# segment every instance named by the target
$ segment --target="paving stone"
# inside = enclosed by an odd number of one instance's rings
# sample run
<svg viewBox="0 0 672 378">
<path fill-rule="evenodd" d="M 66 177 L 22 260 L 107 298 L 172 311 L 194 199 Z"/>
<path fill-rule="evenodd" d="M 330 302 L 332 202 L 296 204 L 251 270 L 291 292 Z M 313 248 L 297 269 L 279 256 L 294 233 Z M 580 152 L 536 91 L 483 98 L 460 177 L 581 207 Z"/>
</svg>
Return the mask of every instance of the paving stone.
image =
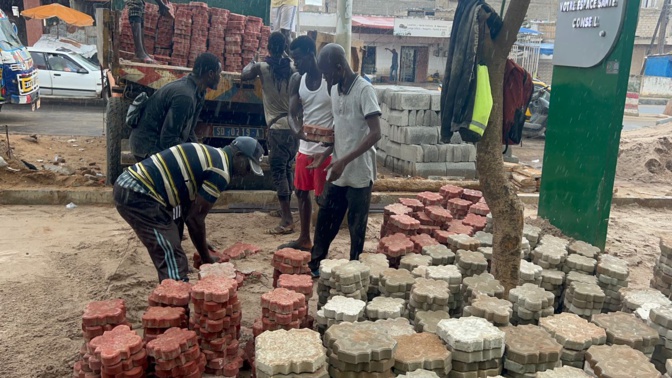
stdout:
<svg viewBox="0 0 672 378">
<path fill-rule="evenodd" d="M 378 253 L 381 253 L 393 258 L 400 257 L 412 252 L 415 246 L 408 236 L 400 233 L 396 233 L 384 237 L 380 240 L 378 248 Z"/>
<path fill-rule="evenodd" d="M 192 285 L 186 282 L 171 280 L 173 279 L 164 279 L 152 292 L 149 297 L 149 306 L 188 306 L 191 296 Z"/>
<path fill-rule="evenodd" d="M 413 212 L 417 212 L 424 211 L 424 204 L 416 198 L 402 198 L 398 201 L 403 205 L 411 208 Z"/>
<path fill-rule="evenodd" d="M 669 299 L 659 291 L 654 289 L 644 289 L 622 288 L 620 292 L 623 303 L 623 307 L 624 311 L 633 312 L 643 305 L 646 304 L 657 304 L 661 306 L 668 306 L 672 305 L 672 301 Z"/>
<path fill-rule="evenodd" d="M 667 329 L 672 329 L 672 306 L 660 306 L 662 307 L 655 308 L 650 311 L 650 316 L 649 318 L 653 323 L 658 325 Z"/>
<path fill-rule="evenodd" d="M 408 319 L 400 317 L 401 318 L 389 319 L 381 319 L 374 322 L 378 327 L 382 328 L 385 333 L 389 336 L 396 338 L 400 336 L 409 335 L 415 333 L 413 325 L 409 321 Z"/>
<path fill-rule="evenodd" d="M 283 274 L 305 274 L 307 269 L 307 265 L 311 258 L 311 256 L 309 252 L 302 251 L 290 248 L 284 248 L 274 252 L 272 263 L 273 267 L 278 270 Z"/>
<path fill-rule="evenodd" d="M 380 281 L 380 277 L 383 271 L 389 268 L 389 263 L 387 258 L 385 255 L 381 254 L 364 253 L 359 256 L 359 261 L 363 264 L 369 267 L 370 271 L 370 282 L 369 293 L 372 293 L 378 296 L 379 292 L 378 288 Z"/>
<path fill-rule="evenodd" d="M 445 311 L 417 311 L 414 318 L 415 330 L 418 332 L 423 332 L 435 334 L 437 333 L 438 323 L 442 320 L 446 319 L 450 319 L 449 313 Z"/>
<path fill-rule="evenodd" d="M 328 318 L 343 322 L 355 322 L 361 319 L 364 315 L 366 306 L 366 302 L 352 298 L 348 298 L 341 296 L 335 296 L 329 300 L 322 309 L 324 312 L 324 316 Z"/>
<path fill-rule="evenodd" d="M 356 261 L 349 261 L 348 263 L 334 267 L 332 271 L 332 279 L 337 283 L 341 285 L 351 285 L 362 282 L 369 283 L 370 269 L 365 265 L 360 262 L 355 260 Z"/>
<path fill-rule="evenodd" d="M 394 338 L 387 334 L 381 323 L 365 322 L 359 322 L 357 323 L 343 323 L 330 327 L 326 332 L 323 341 L 328 350 L 332 352 L 339 360 L 346 363 L 355 364 L 392 359 L 396 349 L 397 343 Z"/>
<path fill-rule="evenodd" d="M 476 239 L 468 235 L 462 234 L 457 234 L 455 235 L 451 235 L 448 239 L 448 243 L 451 249 L 455 252 L 459 250 L 476 251 L 480 246 L 480 242 Z"/>
<path fill-rule="evenodd" d="M 394 357 L 395 361 L 394 368 L 397 372 L 407 372 L 419 369 L 425 369 L 433 371 L 439 370 L 443 372 L 443 376 L 447 376 L 451 369 L 451 354 L 438 336 L 430 333 L 418 333 L 413 335 L 403 336 L 396 338 L 397 346 Z"/>
<path fill-rule="evenodd" d="M 439 374 L 438 376 L 437 373 L 430 371 L 422 369 L 418 369 L 411 372 L 407 372 L 403 374 L 399 375 L 397 375 L 397 378 L 439 378 Z"/>
<path fill-rule="evenodd" d="M 526 224 L 525 223 L 523 230 L 523 236 L 529 241 L 531 248 L 535 248 L 539 241 L 541 232 L 541 228 L 534 226 Z"/>
<path fill-rule="evenodd" d="M 329 370 L 329 376 L 332 378 L 393 378 L 394 374 L 390 371 L 380 373 L 378 372 L 344 372 L 330 365 Z"/>
<path fill-rule="evenodd" d="M 456 264 L 459 268 L 463 276 L 470 276 L 477 275 L 483 273 L 487 270 L 488 264 L 486 259 L 484 255 L 479 252 L 459 249 L 456 254 Z"/>
<path fill-rule="evenodd" d="M 510 290 L 509 295 L 509 301 L 522 307 L 530 311 L 540 311 L 552 305 L 554 298 L 553 294 L 533 284 L 525 284 Z"/>
<path fill-rule="evenodd" d="M 540 238 L 539 243 L 540 244 L 555 244 L 560 245 L 564 248 L 566 248 L 569 243 L 569 240 L 551 235 L 549 234 L 545 234 Z"/>
<path fill-rule="evenodd" d="M 305 295 L 293 291 L 282 288 L 278 288 L 262 295 L 261 300 L 262 308 L 280 314 L 291 314 L 294 312 L 306 307 Z"/>
<path fill-rule="evenodd" d="M 287 374 L 283 374 L 269 375 L 265 373 L 258 370 L 255 373 L 257 378 L 329 378 L 329 374 L 327 364 L 316 371 L 312 373 L 307 373 L 293 374 L 295 373 Z"/>
<path fill-rule="evenodd" d="M 568 255 L 563 266 L 563 270 L 566 274 L 571 271 L 577 271 L 585 274 L 592 275 L 594 274 L 597 263 L 595 259 L 576 254 Z"/>
<path fill-rule="evenodd" d="M 561 367 L 536 373 L 536 378 L 590 378 L 591 376 L 586 373 L 581 369 L 573 367 L 567 366 Z"/>
<path fill-rule="evenodd" d="M 410 300 L 409 303 L 409 307 L 414 317 L 414 310 L 443 310 L 447 309 L 451 294 L 448 288 L 448 283 L 444 281 L 422 278 L 418 278 L 412 287 Z"/>
<path fill-rule="evenodd" d="M 532 249 L 528 240 L 524 237 L 523 237 L 521 241 L 521 259 L 531 260 L 530 257 Z"/>
<path fill-rule="evenodd" d="M 320 280 L 330 280 L 332 273 L 333 269 L 337 267 L 348 263 L 350 261 L 346 259 L 325 259 L 320 262 Z"/>
<path fill-rule="evenodd" d="M 480 294 L 488 296 L 502 299 L 504 295 L 504 288 L 499 281 L 494 278 L 494 276 L 489 273 L 482 273 L 482 274 L 464 278 L 462 287 L 463 289 L 463 297 L 466 301 L 470 301 L 476 294 Z"/>
<path fill-rule="evenodd" d="M 506 337 L 505 368 L 510 372 L 522 374 L 545 370 L 550 367 L 553 368 L 560 360 L 560 355 L 563 347 L 547 332 L 543 328 L 532 325 L 515 326 L 503 327 Z"/>
<path fill-rule="evenodd" d="M 505 333 L 484 319 L 473 317 L 465 317 L 467 318 L 441 320 L 438 324 L 438 335 L 449 347 L 451 351 L 474 352 L 501 349 L 503 353 Z M 477 361 L 484 361 L 492 358 L 485 358 Z M 458 361 L 469 362 L 473 361 L 465 361 L 457 358 Z"/>
<path fill-rule="evenodd" d="M 255 339 L 255 369 L 269 375 L 284 374 L 314 373 L 326 364 L 326 354 L 319 333 L 306 329 L 293 329 L 288 331 L 282 330 L 264 332 Z"/>
<path fill-rule="evenodd" d="M 564 300 L 564 306 L 568 311 L 581 316 L 589 316 L 595 314 L 599 314 L 602 310 L 604 303 L 606 297 L 600 286 L 590 283 L 578 282 L 574 282 L 566 289 Z"/>
<path fill-rule="evenodd" d="M 199 272 L 198 274 L 199 280 L 209 276 L 216 276 L 234 279 L 236 278 L 236 268 L 232 263 L 226 262 L 222 263 L 204 264 L 199 267 Z"/>
<path fill-rule="evenodd" d="M 111 300 L 90 302 L 86 305 L 82 319 L 82 325 L 86 327 L 123 324 L 126 320 L 126 306 L 124 300 L 120 299 L 113 299 Z"/>
<path fill-rule="evenodd" d="M 186 310 L 182 307 L 148 307 L 144 314 L 142 316 L 142 326 L 146 328 L 161 328 L 165 329 L 175 327 L 180 327 L 186 324 Z"/>
<path fill-rule="evenodd" d="M 570 243 L 567 247 L 567 251 L 571 254 L 578 254 L 590 258 L 597 259 L 601 255 L 601 251 L 599 248 L 582 241 L 577 240 Z"/>
<path fill-rule="evenodd" d="M 440 205 L 435 205 L 433 206 L 425 206 L 424 212 L 429 216 L 429 218 L 436 222 L 440 222 L 442 224 L 448 222 L 452 222 L 453 218 L 451 213 Z"/>
<path fill-rule="evenodd" d="M 440 266 L 429 266 L 424 269 L 425 274 L 422 277 L 434 280 L 438 280 L 446 282 L 451 290 L 452 293 L 455 293 L 455 290 L 459 291 L 460 286 L 462 282 L 462 275 L 457 267 L 453 265 L 444 265 Z"/>
<path fill-rule="evenodd" d="M 409 270 L 407 271 L 412 271 L 416 268 L 420 266 L 427 266 L 431 265 L 432 259 L 430 256 L 421 255 L 415 254 L 411 254 L 403 257 L 401 259 L 399 268 Z"/>
<path fill-rule="evenodd" d="M 478 252 L 482 253 L 485 257 L 489 264 L 489 268 L 491 263 L 493 254 L 493 248 L 491 247 L 484 247 L 482 246 L 478 248 L 477 251 Z"/>
<path fill-rule="evenodd" d="M 585 274 L 575 271 L 570 271 L 572 272 L 566 273 L 565 280 L 565 284 L 568 288 L 573 282 L 580 282 L 598 284 L 598 280 L 596 276 L 589 275 Z"/>
<path fill-rule="evenodd" d="M 556 269 L 561 268 L 568 256 L 567 250 L 563 247 L 553 243 L 548 244 L 544 244 L 536 247 L 532 252 L 533 262 L 545 269 Z"/>
<path fill-rule="evenodd" d="M 405 230 L 417 230 L 420 226 L 420 222 L 410 216 L 406 215 L 394 215 L 390 217 L 390 224 L 400 229 Z"/>
<path fill-rule="evenodd" d="M 591 322 L 606 330 L 607 338 L 607 344 L 626 345 L 646 353 L 654 347 L 659 341 L 659 336 L 658 332 L 633 315 L 619 312 L 593 315 Z"/>
<path fill-rule="evenodd" d="M 541 273 L 541 280 L 542 284 L 547 284 L 556 287 L 560 287 L 564 284 L 565 278 L 565 273 L 561 271 L 556 270 L 544 269 Z M 522 265 L 522 260 L 521 263 Z"/>
<path fill-rule="evenodd" d="M 380 284 L 379 289 L 384 296 L 389 296 L 400 297 L 398 296 L 392 295 L 396 293 L 401 295 L 401 298 L 410 299 L 410 292 L 413 284 L 415 283 L 415 279 L 409 271 L 402 269 L 386 269 L 381 275 Z"/>
<path fill-rule="evenodd" d="M 130 359 L 133 354 L 141 351 L 143 347 L 143 342 L 141 337 L 127 326 L 123 325 L 119 325 L 110 331 L 107 331 L 101 336 L 96 337 L 89 342 L 87 346 L 87 350 L 90 355 L 94 355 L 96 359 L 100 361 L 102 365 L 110 367 L 120 363 L 124 360 Z"/>
<path fill-rule="evenodd" d="M 540 319 L 539 325 L 555 338 L 555 340 L 563 346 L 563 348 L 575 351 L 580 351 L 588 349 L 591 345 L 601 345 L 606 343 L 606 331 L 602 328 L 582 318 L 575 314 L 566 313 L 562 313 Z"/>
<path fill-rule="evenodd" d="M 451 350 L 453 359 L 455 361 L 460 361 L 464 362 L 469 363 L 492 360 L 502 358 L 504 351 L 504 347 L 486 350 L 472 352 L 468 352 L 457 350 Z"/>
<path fill-rule="evenodd" d="M 540 266 L 531 262 L 525 260 L 521 260 L 520 264 L 519 277 L 519 284 L 521 285 L 526 283 L 530 283 L 539 286 L 542 281 L 542 273 L 544 269 Z"/>
<path fill-rule="evenodd" d="M 492 247 L 493 241 L 492 243 L 493 237 L 494 236 L 490 233 L 482 231 L 479 231 L 475 233 L 474 238 L 478 240 L 479 240 L 480 246 L 483 247 Z"/>
<path fill-rule="evenodd" d="M 485 203 L 479 202 L 480 203 L 476 203 L 470 207 L 469 212 L 478 215 L 486 217 L 490 212 L 489 206 Z"/>
<path fill-rule="evenodd" d="M 513 310 L 513 306 L 510 302 L 506 300 L 479 294 L 472 301 L 470 305 L 465 307 L 463 313 L 464 317 L 472 316 L 482 318 L 492 323 L 496 326 L 507 326 L 510 322 Z"/>
<path fill-rule="evenodd" d="M 236 242 L 235 244 L 228 248 L 222 251 L 223 256 L 229 256 L 233 260 L 242 259 L 251 255 L 261 252 L 261 248 L 257 246 L 251 244 L 240 242 Z"/>
<path fill-rule="evenodd" d="M 328 351 L 328 359 L 330 367 L 338 370 L 344 372 L 369 373 L 383 373 L 391 371 L 394 365 L 394 359 L 389 359 L 377 361 L 373 361 L 354 364 L 345 362 L 338 359 L 338 356 Z"/>
<path fill-rule="evenodd" d="M 648 358 L 641 352 L 624 345 L 615 345 L 611 346 L 602 345 L 591 347 L 586 354 L 586 367 L 590 369 L 598 378 L 627 377 L 648 378 L 656 378 L 660 377 L 660 373 L 655 369 L 654 365 L 650 363 Z"/>
<path fill-rule="evenodd" d="M 371 320 L 395 318 L 401 317 L 404 312 L 405 306 L 405 300 L 399 298 L 381 297 L 374 297 L 366 306 L 366 315 Z"/>
<path fill-rule="evenodd" d="M 431 265 L 436 266 L 453 264 L 455 261 L 455 253 L 446 246 L 442 244 L 426 246 L 422 249 L 422 254 L 431 257 Z"/>
</svg>

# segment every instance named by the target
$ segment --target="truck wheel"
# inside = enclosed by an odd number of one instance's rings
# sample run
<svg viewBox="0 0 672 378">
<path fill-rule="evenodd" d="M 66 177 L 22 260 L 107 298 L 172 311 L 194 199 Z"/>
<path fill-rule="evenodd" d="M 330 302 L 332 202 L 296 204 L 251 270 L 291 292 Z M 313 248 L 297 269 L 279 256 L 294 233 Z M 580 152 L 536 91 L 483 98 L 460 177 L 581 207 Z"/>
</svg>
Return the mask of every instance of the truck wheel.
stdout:
<svg viewBox="0 0 672 378">
<path fill-rule="evenodd" d="M 107 171 L 106 182 L 109 185 L 113 185 L 116 180 L 123 170 L 121 160 L 122 140 L 129 138 L 131 129 L 127 126 L 125 121 L 127 112 L 130 105 L 131 101 L 121 97 L 110 97 L 107 103 L 106 112 Z"/>
</svg>

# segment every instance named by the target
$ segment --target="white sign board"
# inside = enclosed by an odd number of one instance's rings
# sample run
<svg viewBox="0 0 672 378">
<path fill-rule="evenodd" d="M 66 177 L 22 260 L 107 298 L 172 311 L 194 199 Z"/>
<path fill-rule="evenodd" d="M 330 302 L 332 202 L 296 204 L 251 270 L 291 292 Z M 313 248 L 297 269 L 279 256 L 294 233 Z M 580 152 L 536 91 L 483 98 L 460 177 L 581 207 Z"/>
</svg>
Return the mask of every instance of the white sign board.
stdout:
<svg viewBox="0 0 672 378">
<path fill-rule="evenodd" d="M 437 38 L 449 38 L 453 22 L 451 21 L 428 19 L 414 18 L 394 18 L 394 36 L 401 36 L 424 37 Z"/>
<path fill-rule="evenodd" d="M 322 6 L 323 4 L 322 0 L 305 0 L 305 5 L 318 6 Z"/>
</svg>

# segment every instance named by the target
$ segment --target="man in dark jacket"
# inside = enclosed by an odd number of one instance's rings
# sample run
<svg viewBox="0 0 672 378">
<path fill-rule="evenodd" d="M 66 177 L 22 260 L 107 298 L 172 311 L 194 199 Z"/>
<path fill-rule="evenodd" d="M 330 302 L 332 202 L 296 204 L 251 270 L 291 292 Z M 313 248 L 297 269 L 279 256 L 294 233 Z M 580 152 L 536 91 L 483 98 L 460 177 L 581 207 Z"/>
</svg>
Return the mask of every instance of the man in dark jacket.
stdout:
<svg viewBox="0 0 672 378">
<path fill-rule="evenodd" d="M 195 127 L 205 100 L 206 89 L 216 89 L 219 83 L 222 70 L 219 60 L 215 55 L 208 53 L 202 53 L 196 59 L 192 73 L 161 88 L 150 97 L 145 105 L 137 127 L 132 130 L 129 140 L 131 151 L 137 161 L 141 161 L 150 156 L 182 143 L 191 142 L 197 142 Z"/>
</svg>

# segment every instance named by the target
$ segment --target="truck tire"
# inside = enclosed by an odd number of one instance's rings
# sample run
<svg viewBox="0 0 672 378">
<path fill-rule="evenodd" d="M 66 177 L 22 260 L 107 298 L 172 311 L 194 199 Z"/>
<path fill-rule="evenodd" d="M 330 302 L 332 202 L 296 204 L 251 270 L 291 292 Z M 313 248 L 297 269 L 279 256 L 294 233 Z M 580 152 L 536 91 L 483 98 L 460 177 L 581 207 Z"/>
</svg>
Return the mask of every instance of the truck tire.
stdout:
<svg viewBox="0 0 672 378">
<path fill-rule="evenodd" d="M 122 140 L 129 138 L 131 129 L 127 126 L 125 121 L 127 112 L 130 105 L 131 101 L 122 97 L 110 97 L 107 103 L 106 114 L 107 169 L 106 182 L 109 185 L 113 185 L 116 180 L 123 170 L 121 160 Z"/>
</svg>

